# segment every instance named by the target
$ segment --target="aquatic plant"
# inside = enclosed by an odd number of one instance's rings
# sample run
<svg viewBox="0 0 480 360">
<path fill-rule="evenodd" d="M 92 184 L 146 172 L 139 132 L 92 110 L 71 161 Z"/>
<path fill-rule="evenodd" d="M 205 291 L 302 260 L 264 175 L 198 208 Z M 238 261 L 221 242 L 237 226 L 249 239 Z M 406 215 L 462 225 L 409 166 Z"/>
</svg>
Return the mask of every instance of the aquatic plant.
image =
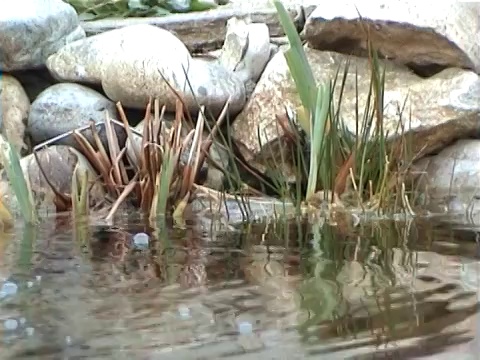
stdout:
<svg viewBox="0 0 480 360">
<path fill-rule="evenodd" d="M 204 162 L 203 152 L 208 150 L 210 141 L 204 143 L 203 134 L 204 119 L 200 116 L 194 129 L 184 117 L 184 106 L 182 101 L 177 101 L 175 120 L 168 130 L 164 119 L 165 111 L 165 105 L 160 111 L 160 104 L 158 100 L 154 101 L 153 117 L 151 113 L 152 107 L 151 99 L 147 105 L 142 134 L 137 133 L 131 129 L 120 102 L 117 106 L 122 122 L 116 122 L 106 113 L 105 126 L 108 142 L 108 152 L 104 149 L 95 126 L 90 127 L 96 141 L 95 148 L 79 131 L 74 131 L 74 136 L 80 145 L 82 152 L 101 176 L 102 181 L 113 201 L 110 211 L 106 218 L 111 219 L 122 203 L 130 196 L 132 203 L 137 206 L 152 219 L 157 217 L 171 214 L 174 209 L 176 216 L 181 215 L 183 209 L 188 201 L 198 173 Z M 132 145 L 132 150 L 135 154 L 133 163 L 129 163 L 124 156 L 127 150 L 126 146 L 120 150 L 119 142 L 112 123 L 123 126 L 126 130 L 128 142 Z M 189 146 L 188 158 L 185 163 L 180 163 L 180 156 Z M 139 150 L 135 145 L 135 135 L 141 136 L 141 145 Z"/>
<path fill-rule="evenodd" d="M 12 189 L 14 194 L 18 200 L 19 208 L 24 219 L 29 225 L 35 225 L 38 219 L 36 209 L 34 203 L 34 199 L 28 176 L 25 175 L 20 164 L 20 158 L 13 145 L 7 140 L 0 136 L 0 161 L 4 168 L 8 179 L 9 184 Z M 9 227 L 13 226 L 13 216 L 1 201 L 0 210 L 0 215 L 4 226 Z"/>
<path fill-rule="evenodd" d="M 134 1 L 130 0 L 66 0 L 66 2 L 73 6 L 83 20 L 95 20 L 112 17 L 117 18 L 140 17 L 164 16 L 172 13 L 202 11 L 216 8 L 216 4 L 209 1 L 207 2 L 200 0 L 191 0 L 186 3 L 175 0 L 138 0 Z"/>
<path fill-rule="evenodd" d="M 355 133 L 349 132 L 342 120 L 342 99 L 349 66 L 348 60 L 344 67 L 342 82 L 336 87 L 341 69 L 337 71 L 335 78 L 326 83 L 316 84 L 313 74 L 304 50 L 302 42 L 286 10 L 280 1 L 274 0 L 280 21 L 288 38 L 290 47 L 284 54 L 302 105 L 297 109 L 291 109 L 278 117 L 285 132 L 293 139 L 305 139 L 308 146 L 309 163 L 308 170 L 300 164 L 307 162 L 303 143 L 297 140 L 297 183 L 301 183 L 302 178 L 306 178 L 306 191 L 297 185 L 296 197 L 309 203 L 315 203 L 320 193 L 327 200 L 341 199 L 348 202 L 353 206 L 382 212 L 401 209 L 409 213 L 413 213 L 403 178 L 412 162 L 414 157 L 408 150 L 409 138 L 405 136 L 402 121 L 399 121 L 395 142 L 389 140 L 391 134 L 386 133 L 383 126 L 383 98 L 385 90 L 385 71 L 370 40 L 368 40 L 369 62 L 371 75 L 370 86 L 363 117 L 359 115 L 360 102 L 358 94 L 358 78 L 355 78 L 357 115 Z M 368 38 L 369 28 L 364 26 Z M 328 193 L 333 195 L 327 199 Z"/>
</svg>

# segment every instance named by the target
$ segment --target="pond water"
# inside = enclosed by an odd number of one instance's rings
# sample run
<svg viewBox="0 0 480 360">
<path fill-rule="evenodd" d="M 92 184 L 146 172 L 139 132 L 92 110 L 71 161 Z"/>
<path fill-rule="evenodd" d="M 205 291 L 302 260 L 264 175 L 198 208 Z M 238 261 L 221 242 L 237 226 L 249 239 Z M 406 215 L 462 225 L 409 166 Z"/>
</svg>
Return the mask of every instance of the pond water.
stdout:
<svg viewBox="0 0 480 360">
<path fill-rule="evenodd" d="M 384 221 L 345 230 L 338 226 L 302 223 L 267 223 L 243 226 L 234 231 L 222 232 L 201 231 L 194 221 L 181 228 L 167 227 L 154 231 L 138 221 L 114 228 L 92 227 L 84 239 L 76 237 L 67 222 L 39 226 L 34 232 L 19 228 L 13 236 L 1 238 L 0 255 L 0 317 L 1 359 L 305 359 L 440 359 L 455 356 L 465 359 L 475 359 L 480 348 L 477 327 L 480 323 L 477 304 L 478 274 L 480 267 L 475 228 L 452 226 L 442 220 L 418 220 L 409 223 Z M 139 236 L 134 242 L 131 236 L 141 232 L 149 234 L 148 247 L 142 246 Z"/>
</svg>

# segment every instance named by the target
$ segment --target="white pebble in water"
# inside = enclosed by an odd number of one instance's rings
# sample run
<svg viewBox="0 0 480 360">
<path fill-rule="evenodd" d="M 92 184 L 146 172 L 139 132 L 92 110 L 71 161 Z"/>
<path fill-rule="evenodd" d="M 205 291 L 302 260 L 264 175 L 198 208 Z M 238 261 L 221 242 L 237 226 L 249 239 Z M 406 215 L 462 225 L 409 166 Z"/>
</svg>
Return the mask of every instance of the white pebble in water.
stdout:
<svg viewBox="0 0 480 360">
<path fill-rule="evenodd" d="M 137 248 L 148 248 L 149 244 L 149 235 L 145 233 L 138 233 L 133 236 L 133 240 L 134 244 Z"/>
<path fill-rule="evenodd" d="M 17 293 L 18 289 L 18 285 L 12 282 L 6 281 L 8 282 L 3 283 L 0 290 L 0 298 L 2 298 L 8 296 L 14 295 Z"/>
<path fill-rule="evenodd" d="M 67 345 L 71 345 L 72 341 L 71 337 L 70 336 L 66 336 L 65 339 L 65 341 Z"/>
<path fill-rule="evenodd" d="M 191 317 L 190 310 L 187 306 L 183 305 L 180 305 L 178 308 L 178 312 L 180 316 L 181 319 L 184 320 L 188 319 Z"/>
<path fill-rule="evenodd" d="M 41 281 L 41 276 L 39 275 L 36 276 L 36 281 L 39 282 Z"/>
<path fill-rule="evenodd" d="M 16 330 L 18 327 L 18 323 L 16 319 L 8 319 L 4 321 L 4 328 L 11 331 Z"/>
<path fill-rule="evenodd" d="M 19 321 L 20 325 L 24 325 L 26 323 L 26 319 L 23 317 L 19 319 Z"/>
<path fill-rule="evenodd" d="M 29 336 L 33 336 L 35 329 L 32 327 L 27 327 L 25 330 L 25 331 L 28 337 Z"/>
<path fill-rule="evenodd" d="M 253 330 L 253 327 L 251 323 L 247 321 L 243 321 L 239 323 L 238 324 L 238 330 L 240 334 L 245 335 L 251 334 Z"/>
<path fill-rule="evenodd" d="M 27 284 L 27 288 L 32 288 L 34 284 L 32 281 L 29 281 L 25 284 Z"/>
</svg>

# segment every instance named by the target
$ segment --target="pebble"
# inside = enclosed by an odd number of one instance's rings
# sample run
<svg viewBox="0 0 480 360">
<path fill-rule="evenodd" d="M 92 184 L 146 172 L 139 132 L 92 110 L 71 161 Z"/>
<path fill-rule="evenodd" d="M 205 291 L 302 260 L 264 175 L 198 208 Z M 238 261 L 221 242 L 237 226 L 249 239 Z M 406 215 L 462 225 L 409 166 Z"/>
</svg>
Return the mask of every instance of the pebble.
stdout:
<svg viewBox="0 0 480 360">
<path fill-rule="evenodd" d="M 178 312 L 180 316 L 181 319 L 184 320 L 189 319 L 191 316 L 190 309 L 185 305 L 180 305 L 178 308 Z"/>
<path fill-rule="evenodd" d="M 0 290 L 0 298 L 5 298 L 3 297 L 11 296 L 16 294 L 18 290 L 18 285 L 12 282 L 6 281 L 8 282 L 3 283 L 3 284 Z"/>
<path fill-rule="evenodd" d="M 4 321 L 4 326 L 5 330 L 7 330 L 12 331 L 17 329 L 18 328 L 18 324 L 17 320 L 13 319 L 8 319 Z"/>
<path fill-rule="evenodd" d="M 36 330 L 32 327 L 27 327 L 25 330 L 25 331 L 28 337 L 29 336 L 33 336 L 33 335 L 35 331 Z"/>
<path fill-rule="evenodd" d="M 253 327 L 251 323 L 247 321 L 243 321 L 239 323 L 238 324 L 238 330 L 241 335 L 247 335 L 252 333 L 253 329 Z"/>
<path fill-rule="evenodd" d="M 136 233 L 133 238 L 134 246 L 138 248 L 147 249 L 149 245 L 149 235 L 145 233 Z"/>
</svg>

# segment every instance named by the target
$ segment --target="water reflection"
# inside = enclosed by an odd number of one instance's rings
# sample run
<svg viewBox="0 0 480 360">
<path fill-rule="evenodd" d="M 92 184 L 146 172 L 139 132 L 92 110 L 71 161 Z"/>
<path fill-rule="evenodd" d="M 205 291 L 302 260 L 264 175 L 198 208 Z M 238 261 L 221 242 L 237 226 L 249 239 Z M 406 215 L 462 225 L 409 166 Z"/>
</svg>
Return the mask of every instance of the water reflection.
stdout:
<svg viewBox="0 0 480 360">
<path fill-rule="evenodd" d="M 0 280 L 9 293 L 0 299 L 0 334 L 2 338 L 2 359 L 61 359 L 76 358 L 109 359 L 113 358 L 164 359 L 250 358 L 295 359 L 328 357 L 333 359 L 410 358 L 437 358 L 459 354 L 464 358 L 473 357 L 479 350 L 476 340 L 478 272 L 480 265 L 475 231 L 465 226 L 456 227 L 444 221 L 431 219 L 406 223 L 383 221 L 357 227 L 327 226 L 319 220 L 286 223 L 274 222 L 245 225 L 234 231 L 213 234 L 201 231 L 194 221 L 184 228 L 164 226 L 154 230 L 137 220 L 114 228 L 97 226 L 86 230 L 82 239 L 75 238 L 66 220 L 31 231 L 19 228 L 15 235 L 2 239 L 0 250 Z M 149 235 L 148 246 L 138 247 L 133 235 L 141 232 Z"/>
</svg>

